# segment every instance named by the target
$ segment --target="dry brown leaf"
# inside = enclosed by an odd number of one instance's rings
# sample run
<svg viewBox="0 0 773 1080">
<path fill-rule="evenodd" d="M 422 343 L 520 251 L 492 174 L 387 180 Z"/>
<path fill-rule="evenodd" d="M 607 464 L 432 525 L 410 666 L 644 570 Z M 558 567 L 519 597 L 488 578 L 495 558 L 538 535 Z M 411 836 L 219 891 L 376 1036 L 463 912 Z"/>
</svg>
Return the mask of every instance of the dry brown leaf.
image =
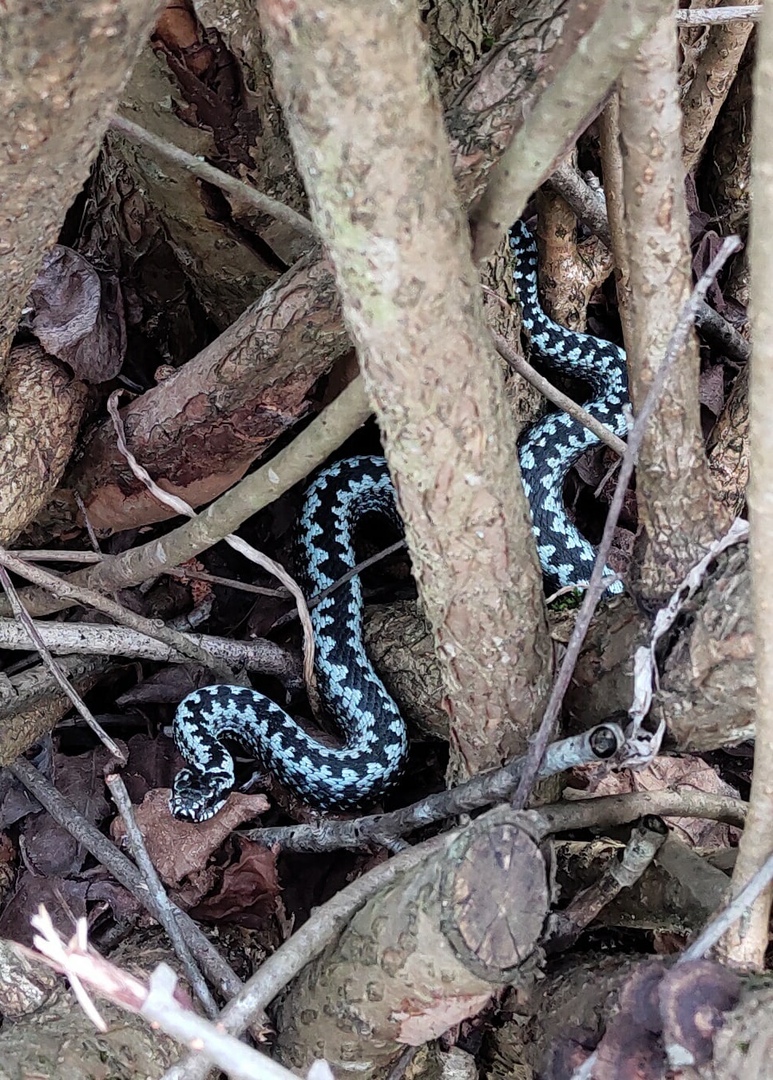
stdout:
<svg viewBox="0 0 773 1080">
<path fill-rule="evenodd" d="M 186 877 L 205 868 L 209 857 L 237 827 L 263 813 L 270 807 L 266 796 L 232 793 L 223 809 L 211 819 L 197 824 L 179 821 L 172 817 L 169 807 L 170 790 L 162 788 L 149 792 L 140 806 L 135 808 L 135 816 L 144 838 L 150 857 L 165 885 L 175 886 Z M 111 829 L 114 841 L 121 842 L 125 835 L 124 823 L 117 817 Z"/>
<path fill-rule="evenodd" d="M 597 769 L 598 777 L 589 772 L 589 786 L 581 791 L 570 789 L 565 792 L 565 797 L 574 799 L 634 792 L 687 789 L 739 799 L 739 793 L 721 779 L 713 768 L 699 757 L 686 755 L 681 757 L 660 756 L 645 768 L 638 770 L 624 770 L 603 775 Z M 667 822 L 689 846 L 712 847 L 724 847 L 738 841 L 738 830 L 724 824 L 704 819 L 682 818 L 666 818 Z"/>
</svg>

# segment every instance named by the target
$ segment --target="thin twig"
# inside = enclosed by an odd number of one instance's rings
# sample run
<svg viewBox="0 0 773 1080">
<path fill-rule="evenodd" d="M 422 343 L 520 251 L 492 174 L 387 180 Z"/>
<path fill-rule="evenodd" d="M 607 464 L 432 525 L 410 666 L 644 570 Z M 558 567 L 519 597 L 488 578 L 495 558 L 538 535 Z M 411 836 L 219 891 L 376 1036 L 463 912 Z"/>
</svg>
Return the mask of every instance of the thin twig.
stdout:
<svg viewBox="0 0 773 1080">
<path fill-rule="evenodd" d="M 548 921 L 548 934 L 544 943 L 547 952 L 553 954 L 564 951 L 570 947 L 577 938 L 620 893 L 624 889 L 632 887 L 652 864 L 668 835 L 668 830 L 661 817 L 650 816 L 642 820 L 632 831 L 627 844 L 620 857 L 612 860 L 595 882 L 575 895 L 564 909 L 551 915 Z"/>
<path fill-rule="evenodd" d="M 350 921 L 354 913 L 376 893 L 388 887 L 403 874 L 412 871 L 448 843 L 448 837 L 443 835 L 417 845 L 366 872 L 314 911 L 303 925 L 268 958 L 245 984 L 243 988 L 222 1010 L 218 1024 L 224 1031 L 237 1036 L 246 1030 L 293 978 L 308 964 L 318 957 L 330 942 L 336 938 Z M 190 1056 L 169 1069 L 160 1080 L 203 1080 L 209 1070 L 208 1065 L 196 1057 Z"/>
<path fill-rule="evenodd" d="M 59 597 L 92 607 L 111 617 L 118 624 L 130 627 L 140 633 L 163 642 L 180 653 L 212 669 L 226 682 L 235 681 L 233 673 L 227 664 L 210 654 L 184 634 L 165 625 L 158 620 L 152 620 L 130 611 L 115 601 L 90 588 L 74 584 L 71 580 L 54 575 L 33 564 L 26 562 L 0 547 L 0 564 L 7 569 Z"/>
<path fill-rule="evenodd" d="M 106 775 L 105 780 L 124 823 L 129 850 L 142 876 L 158 912 L 158 916 L 181 963 L 190 986 L 200 1002 L 207 1016 L 211 1019 L 217 1015 L 218 1007 L 203 977 L 191 950 L 182 933 L 176 918 L 177 910 L 170 901 L 148 852 L 134 814 L 132 804 L 122 778 L 117 773 Z"/>
<path fill-rule="evenodd" d="M 746 6 L 727 6 L 712 8 L 696 8 L 679 10 L 675 13 L 678 24 L 684 26 L 716 25 L 734 21 L 759 21 L 763 11 L 763 4 L 750 4 Z"/>
<path fill-rule="evenodd" d="M 62 655 L 90 655 L 127 656 L 167 663 L 189 662 L 189 658 L 164 643 L 132 630 L 103 624 L 67 623 L 35 620 L 31 622 L 38 637 L 52 653 Z M 294 651 L 266 639 L 247 641 L 203 635 L 193 634 L 189 637 L 209 653 L 230 666 L 277 677 L 285 683 L 297 684 L 301 674 L 300 665 Z M 14 620 L 0 617 L 0 649 L 29 651 L 30 646 L 28 633 Z"/>
<path fill-rule="evenodd" d="M 232 589 L 259 596 L 285 600 L 290 598 L 289 590 L 283 587 L 273 588 L 262 586 L 257 586 L 248 582 L 242 582 L 235 579 L 202 571 L 179 567 L 171 567 L 161 571 L 169 575 L 183 580 L 198 581 L 210 584 L 223 586 Z"/>
<path fill-rule="evenodd" d="M 623 507 L 624 498 L 633 473 L 646 427 L 666 384 L 670 372 L 693 326 L 695 310 L 726 261 L 741 246 L 738 237 L 732 236 L 724 240 L 718 252 L 694 288 L 679 314 L 662 362 L 656 373 L 630 434 L 593 570 L 557 677 L 538 731 L 529 746 L 524 767 L 513 802 L 515 808 L 520 809 L 527 804 L 558 717 L 584 641 L 597 606 L 605 590 L 604 573 L 618 519 Z"/>
<path fill-rule="evenodd" d="M 329 586 L 312 597 L 309 601 L 309 608 L 312 609 L 354 577 L 391 555 L 399 551 L 407 548 L 407 541 L 403 538 L 393 543 L 380 551 L 358 563 Z"/>
<path fill-rule="evenodd" d="M 100 552 L 88 551 L 41 549 L 30 549 L 21 551 L 17 550 L 12 551 L 13 555 L 23 561 L 38 562 L 71 562 L 93 564 L 101 562 L 110 557 Z"/>
<path fill-rule="evenodd" d="M 24 627 L 32 644 L 36 649 L 53 678 L 91 729 L 115 758 L 125 764 L 127 759 L 124 752 L 97 721 L 79 694 L 54 659 L 37 631 L 34 623 L 19 600 L 18 595 L 5 566 L 0 565 L 0 581 L 20 622 Z"/>
<path fill-rule="evenodd" d="M 74 499 L 80 511 L 84 521 L 86 529 L 94 554 L 101 554 L 101 550 L 98 538 L 91 522 L 86 506 L 82 497 L 78 491 L 74 491 Z"/>
<path fill-rule="evenodd" d="M 280 599 L 285 599 L 290 595 L 286 589 L 257 586 L 231 578 L 181 567 L 159 568 L 159 573 L 185 580 L 191 580 L 220 585 L 252 594 Z M 15 550 L 11 553 L 17 558 L 26 562 L 69 562 L 93 564 L 104 562 L 112 557 L 99 552 L 43 549 L 30 549 L 28 550 Z"/>
<path fill-rule="evenodd" d="M 290 850 L 322 851 L 361 847 L 368 844 L 390 845 L 398 838 L 423 827 L 472 811 L 508 798 L 516 786 L 525 758 L 521 757 L 498 770 L 477 775 L 451 789 L 427 796 L 413 804 L 390 813 L 365 816 L 352 821 L 326 821 L 318 825 L 303 824 L 295 826 L 250 830 L 246 835 L 269 847 L 277 843 Z M 576 766 L 599 762 L 615 755 L 624 742 L 622 730 L 616 725 L 604 724 L 578 735 L 559 740 L 549 746 L 539 775 L 544 777 L 558 774 Z"/>
<path fill-rule="evenodd" d="M 308 607 L 310 612 L 321 602 L 356 576 L 394 553 L 407 548 L 407 543 L 405 539 L 401 539 L 362 561 L 358 563 L 329 586 L 308 599 Z M 290 611 L 278 618 L 272 625 L 272 632 L 284 627 L 292 622 L 297 616 L 297 611 Z"/>
<path fill-rule="evenodd" d="M 680 789 L 666 789 L 654 791 L 641 791 L 618 795 L 573 799 L 525 811 L 533 825 L 531 832 L 543 838 L 553 834 L 568 831 L 607 828 L 625 825 L 645 815 L 655 815 L 667 818 L 684 817 L 717 821 L 743 829 L 748 807 L 742 800 L 701 791 L 691 787 Z"/>
<path fill-rule="evenodd" d="M 110 120 L 110 127 L 136 142 L 150 148 L 156 153 L 201 179 L 217 187 L 258 210 L 271 216 L 312 239 L 317 239 L 318 233 L 312 222 L 287 205 L 259 192 L 253 187 L 227 174 L 123 117 L 116 115 Z"/>
<path fill-rule="evenodd" d="M 698 937 L 681 955 L 677 961 L 678 964 L 701 958 L 710 949 L 714 946 L 727 931 L 747 910 L 773 880 L 773 854 L 771 854 L 764 863 L 732 901 L 704 929 Z"/>
<path fill-rule="evenodd" d="M 647 814 L 667 817 L 684 817 L 719 821 L 740 828 L 744 826 L 747 804 L 738 799 L 713 795 L 690 788 L 685 788 L 568 800 L 527 811 L 530 832 L 542 838 L 561 832 L 622 826 Z M 355 842 L 354 826 L 361 823 L 368 827 L 369 819 L 365 818 L 355 822 L 327 822 L 319 826 L 303 825 L 252 830 L 246 835 L 268 846 L 277 843 L 289 850 L 310 851 L 326 851 L 361 846 Z"/>
<path fill-rule="evenodd" d="M 603 443 L 622 457 L 625 451 L 625 442 L 573 400 L 555 387 L 512 349 L 500 334 L 492 332 L 495 347 L 507 364 L 540 392 L 547 399 L 591 431 Z"/>
</svg>

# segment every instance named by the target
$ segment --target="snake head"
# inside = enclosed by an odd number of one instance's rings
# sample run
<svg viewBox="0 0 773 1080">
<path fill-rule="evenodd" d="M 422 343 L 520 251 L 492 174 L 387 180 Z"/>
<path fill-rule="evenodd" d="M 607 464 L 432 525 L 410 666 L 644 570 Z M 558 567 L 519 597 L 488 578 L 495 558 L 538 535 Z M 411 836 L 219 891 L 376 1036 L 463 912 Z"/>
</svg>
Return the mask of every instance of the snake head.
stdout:
<svg viewBox="0 0 773 1080">
<path fill-rule="evenodd" d="M 172 815 L 179 820 L 191 822 L 202 822 L 215 816 L 225 803 L 233 785 L 233 776 L 223 776 L 211 773 L 205 777 L 185 767 L 176 775 L 169 803 Z"/>
</svg>

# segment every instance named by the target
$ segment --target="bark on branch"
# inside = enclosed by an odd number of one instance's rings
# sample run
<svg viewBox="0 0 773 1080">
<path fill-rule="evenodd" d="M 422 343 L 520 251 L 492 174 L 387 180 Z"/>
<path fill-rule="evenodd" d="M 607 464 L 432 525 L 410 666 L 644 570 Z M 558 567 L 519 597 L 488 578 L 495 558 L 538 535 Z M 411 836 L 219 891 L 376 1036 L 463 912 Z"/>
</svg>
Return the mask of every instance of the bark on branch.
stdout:
<svg viewBox="0 0 773 1080">
<path fill-rule="evenodd" d="M 305 968 L 277 1010 L 278 1054 L 283 1062 L 304 1074 L 315 1057 L 327 1059 L 337 1076 L 380 1076 L 406 1045 L 419 1045 L 441 1034 L 450 1026 L 479 1011 L 497 987 L 518 979 L 540 936 L 548 902 L 545 868 L 540 851 L 528 834 L 517 827 L 510 811 L 495 810 L 480 818 L 466 830 L 448 836 L 441 848 L 418 868 L 375 896 L 356 914 L 340 939 Z"/>
<path fill-rule="evenodd" d="M 260 10 L 274 64 L 275 83 L 310 198 L 312 214 L 333 261 L 345 316 L 357 346 L 363 376 L 378 418 L 409 541 L 414 572 L 434 635 L 451 712 L 452 775 L 469 775 L 498 764 L 522 750 L 547 693 L 551 659 L 528 505 L 517 482 L 516 430 L 506 400 L 503 375 L 484 320 L 477 273 L 470 257 L 467 224 L 457 201 L 434 79 L 413 0 L 365 10 L 358 0 L 298 1 L 289 20 L 282 9 L 265 2 Z"/>
<path fill-rule="evenodd" d="M 627 343 L 633 402 L 638 410 L 664 357 L 672 323 L 665 311 L 680 312 L 691 291 L 690 237 L 684 191 L 674 23 L 672 14 L 665 16 L 620 80 L 620 110 L 625 226 L 631 294 Z M 644 437 L 637 473 L 637 494 L 640 520 L 644 526 L 639 565 L 643 591 L 650 596 L 665 596 L 722 529 L 721 513 L 714 503 L 700 426 L 698 389 L 699 359 L 696 339 L 691 335 Z"/>
<path fill-rule="evenodd" d="M 773 316 L 769 301 L 773 275 L 773 253 L 768 239 L 773 218 L 773 9 L 767 7 L 763 16 L 758 43 L 757 66 L 754 74 L 755 136 L 752 154 L 751 291 L 754 347 L 750 375 L 750 453 L 751 479 L 749 491 L 751 568 L 757 688 L 755 757 L 748 816 L 733 875 L 732 892 L 735 897 L 771 855 L 770 817 L 773 810 L 773 622 L 771 618 L 773 515 Z M 723 952 L 734 965 L 757 970 L 764 969 L 773 887 L 768 887 L 758 898 L 744 919 L 732 927 L 723 940 Z"/>
<path fill-rule="evenodd" d="M 139 50 L 152 26 L 156 6 L 146 0 L 124 0 L 109 4 L 72 4 L 59 0 L 43 5 L 34 0 L 14 0 L 3 14 L 3 44 L 0 53 L 0 114 L 4 119 L 0 173 L 0 255 L 3 261 L 3 281 L 0 290 L 0 380 L 22 308 L 45 254 L 55 242 L 65 214 L 85 180 Z"/>
</svg>

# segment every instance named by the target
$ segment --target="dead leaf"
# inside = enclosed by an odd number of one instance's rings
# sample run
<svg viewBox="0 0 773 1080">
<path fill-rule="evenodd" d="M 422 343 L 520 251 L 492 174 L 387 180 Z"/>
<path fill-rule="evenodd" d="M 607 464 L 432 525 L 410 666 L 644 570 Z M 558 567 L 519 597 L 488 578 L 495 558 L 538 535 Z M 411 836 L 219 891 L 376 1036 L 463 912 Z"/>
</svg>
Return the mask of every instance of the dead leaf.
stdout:
<svg viewBox="0 0 773 1080">
<path fill-rule="evenodd" d="M 238 826 L 269 810 L 269 802 L 264 795 L 246 795 L 236 792 L 232 793 L 224 807 L 213 818 L 198 824 L 183 822 L 173 818 L 169 808 L 170 789 L 157 789 L 148 793 L 141 805 L 135 808 L 135 816 L 144 838 L 150 856 L 165 885 L 174 886 L 196 871 L 204 869 L 210 857 Z M 120 818 L 116 818 L 111 828 L 111 834 L 116 842 L 122 842 L 125 834 L 123 823 Z"/>
<path fill-rule="evenodd" d="M 642 770 L 625 770 L 596 777 L 593 769 L 590 773 L 589 786 L 581 792 L 571 789 L 565 792 L 566 797 L 579 798 L 635 792 L 688 789 L 739 799 L 739 793 L 721 779 L 713 768 L 697 756 L 684 755 L 680 757 L 660 756 Z M 738 830 L 718 822 L 701 819 L 669 817 L 666 822 L 689 846 L 712 847 L 726 847 L 737 842 Z"/>
<path fill-rule="evenodd" d="M 122 708 L 138 704 L 177 704 L 192 691 L 213 684 L 213 671 L 200 664 L 190 663 L 172 664 L 162 668 L 135 685 L 116 699 L 116 704 Z"/>
<path fill-rule="evenodd" d="M 268 917 L 276 912 L 278 898 L 281 890 L 278 877 L 275 852 L 263 846 L 239 837 L 237 841 L 241 850 L 239 859 L 224 870 L 220 887 L 215 895 L 209 896 L 191 912 L 193 918 L 216 922 L 233 922 L 249 928 L 260 929 L 265 925 Z"/>
<path fill-rule="evenodd" d="M 78 253 L 61 245 L 55 245 L 47 254 L 29 296 L 34 309 L 31 327 L 41 345 L 46 351 L 69 365 L 77 377 L 87 382 L 98 383 L 114 378 L 121 370 L 126 350 L 126 336 L 122 294 L 117 277 L 106 274 L 100 275 L 92 265 Z"/>
<path fill-rule="evenodd" d="M 41 877 L 24 870 L 21 874 L 15 891 L 0 915 L 0 936 L 32 947 L 33 932 L 30 923 L 31 916 L 37 912 L 40 905 L 44 903 L 51 916 L 55 927 L 68 940 L 75 930 L 75 920 L 86 915 L 86 896 L 89 888 L 85 882 L 71 880 L 60 877 Z"/>
<path fill-rule="evenodd" d="M 53 780 L 59 792 L 92 825 L 99 825 L 109 813 L 109 804 L 105 793 L 104 768 L 114 760 L 111 752 L 100 746 L 94 750 L 78 756 L 55 754 Z M 56 823 L 49 814 L 41 814 L 27 820 L 21 830 L 28 864 L 38 873 L 46 876 L 69 875 L 79 870 L 88 854 L 68 830 Z"/>
</svg>

